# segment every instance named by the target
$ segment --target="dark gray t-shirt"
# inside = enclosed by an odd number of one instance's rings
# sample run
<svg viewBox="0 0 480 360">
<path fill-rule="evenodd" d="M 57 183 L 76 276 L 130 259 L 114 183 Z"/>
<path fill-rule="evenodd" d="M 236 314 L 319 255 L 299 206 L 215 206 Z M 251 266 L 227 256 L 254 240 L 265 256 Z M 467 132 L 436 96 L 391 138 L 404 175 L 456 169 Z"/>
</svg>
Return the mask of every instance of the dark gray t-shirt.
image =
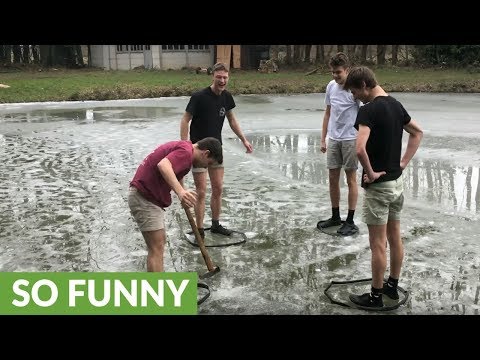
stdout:
<svg viewBox="0 0 480 360">
<path fill-rule="evenodd" d="M 220 95 L 216 95 L 209 86 L 197 92 L 192 95 L 186 109 L 186 111 L 193 115 L 190 126 L 190 139 L 193 144 L 206 137 L 215 137 L 222 143 L 221 133 L 226 113 L 236 106 L 233 97 L 228 91 L 224 90 Z"/>
</svg>

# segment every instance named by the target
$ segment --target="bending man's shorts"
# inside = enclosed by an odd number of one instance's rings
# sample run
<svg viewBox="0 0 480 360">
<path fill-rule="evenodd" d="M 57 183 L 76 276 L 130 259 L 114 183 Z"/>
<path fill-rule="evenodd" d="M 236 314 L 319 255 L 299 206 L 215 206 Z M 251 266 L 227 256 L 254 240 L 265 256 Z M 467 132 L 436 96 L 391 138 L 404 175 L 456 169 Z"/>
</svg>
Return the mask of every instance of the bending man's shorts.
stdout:
<svg viewBox="0 0 480 360">
<path fill-rule="evenodd" d="M 401 175 L 398 179 L 384 182 L 367 184 L 369 185 L 365 190 L 363 208 L 363 220 L 368 225 L 383 225 L 392 220 L 400 220 L 400 216 L 403 206 L 404 201 L 403 190 L 403 180 Z"/>
<path fill-rule="evenodd" d="M 199 168 L 192 167 L 192 173 L 199 173 L 206 172 L 207 170 L 207 168 Z M 218 164 L 210 166 L 208 168 L 222 168 L 225 166 L 222 164 Z"/>
<path fill-rule="evenodd" d="M 136 188 L 132 186 L 129 188 L 128 199 L 128 204 L 132 215 L 137 223 L 139 228 L 142 232 L 159 230 L 164 229 L 164 209 L 145 199 Z"/>
</svg>

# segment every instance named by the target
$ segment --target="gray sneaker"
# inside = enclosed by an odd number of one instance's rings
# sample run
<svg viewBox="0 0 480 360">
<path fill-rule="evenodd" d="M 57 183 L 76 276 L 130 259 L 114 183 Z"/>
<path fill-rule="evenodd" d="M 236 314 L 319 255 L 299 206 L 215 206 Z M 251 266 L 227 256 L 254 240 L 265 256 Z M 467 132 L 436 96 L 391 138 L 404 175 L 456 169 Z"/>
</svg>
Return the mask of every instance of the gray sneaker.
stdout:
<svg viewBox="0 0 480 360">
<path fill-rule="evenodd" d="M 222 235 L 229 236 L 233 233 L 233 231 L 226 228 L 219 224 L 220 225 L 216 226 L 212 225 L 211 229 L 209 230 L 213 233 L 217 233 Z"/>
<path fill-rule="evenodd" d="M 336 219 L 333 219 L 333 217 L 326 220 L 320 221 L 317 224 L 317 228 L 326 228 L 341 225 L 342 223 L 341 219 L 340 218 Z"/>
<path fill-rule="evenodd" d="M 352 224 L 350 223 L 345 222 L 337 231 L 338 234 L 345 236 L 353 235 L 359 231 L 358 227 L 353 223 Z"/>
<path fill-rule="evenodd" d="M 383 294 L 388 296 L 389 298 L 394 300 L 398 300 L 399 298 L 397 287 L 393 287 L 388 284 L 388 282 L 383 284 Z"/>
</svg>

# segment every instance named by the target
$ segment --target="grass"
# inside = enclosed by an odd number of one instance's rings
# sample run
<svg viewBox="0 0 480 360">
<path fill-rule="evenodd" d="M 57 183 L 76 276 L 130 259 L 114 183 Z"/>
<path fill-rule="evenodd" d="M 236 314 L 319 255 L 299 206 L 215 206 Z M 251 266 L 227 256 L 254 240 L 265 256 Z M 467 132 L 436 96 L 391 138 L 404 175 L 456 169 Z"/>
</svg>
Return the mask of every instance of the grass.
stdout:
<svg viewBox="0 0 480 360">
<path fill-rule="evenodd" d="M 177 96 L 189 96 L 195 91 L 209 85 L 212 79 L 211 75 L 197 74 L 191 70 L 166 71 L 144 70 L 120 71 L 105 71 L 97 69 L 86 68 L 77 70 L 53 69 L 44 70 L 32 69 L 21 71 L 0 72 L 0 84 L 8 85 L 10 88 L 0 88 L 0 103 L 38 102 L 47 101 L 99 100 L 146 98 Z M 374 68 L 378 81 L 387 92 L 470 92 L 480 93 L 480 71 L 469 69 L 450 69 L 397 67 Z M 254 71 L 232 70 L 228 89 L 234 94 L 288 94 L 325 92 L 326 84 L 332 79 L 328 69 L 324 68 L 306 77 L 307 70 L 288 70 L 282 69 L 277 73 L 266 74 Z"/>
</svg>

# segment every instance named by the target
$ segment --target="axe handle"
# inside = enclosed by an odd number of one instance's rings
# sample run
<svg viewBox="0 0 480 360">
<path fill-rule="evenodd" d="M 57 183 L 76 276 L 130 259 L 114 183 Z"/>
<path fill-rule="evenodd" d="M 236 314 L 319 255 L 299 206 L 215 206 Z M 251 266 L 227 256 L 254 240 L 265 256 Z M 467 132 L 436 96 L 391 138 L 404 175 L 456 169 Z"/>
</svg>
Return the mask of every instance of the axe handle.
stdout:
<svg viewBox="0 0 480 360">
<path fill-rule="evenodd" d="M 207 267 L 208 271 L 212 271 L 216 268 L 215 267 L 210 257 L 204 244 L 203 238 L 202 237 L 199 232 L 191 211 L 185 207 L 184 208 L 187 216 L 199 247 Z"/>
</svg>

